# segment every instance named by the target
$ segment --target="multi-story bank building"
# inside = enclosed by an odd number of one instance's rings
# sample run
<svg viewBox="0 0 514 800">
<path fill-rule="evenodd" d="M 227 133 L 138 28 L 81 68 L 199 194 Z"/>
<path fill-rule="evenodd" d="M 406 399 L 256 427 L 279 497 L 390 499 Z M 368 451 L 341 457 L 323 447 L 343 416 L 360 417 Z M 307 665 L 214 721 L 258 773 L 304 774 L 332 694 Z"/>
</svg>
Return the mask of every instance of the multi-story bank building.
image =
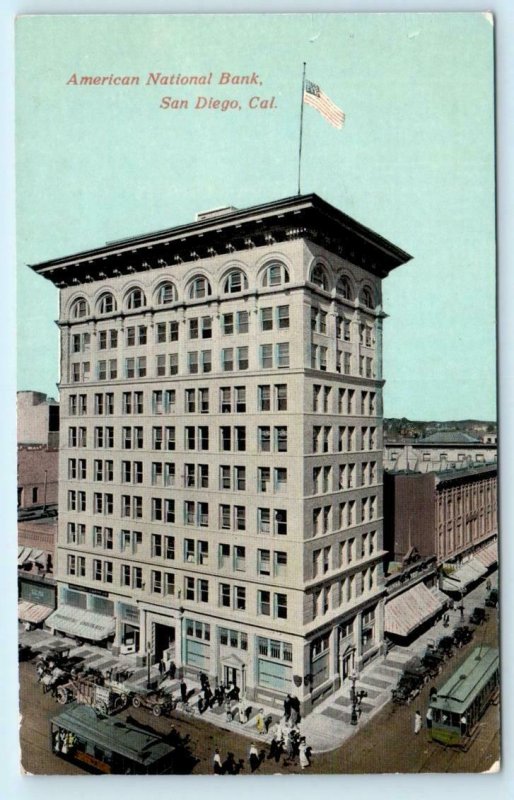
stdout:
<svg viewBox="0 0 514 800">
<path fill-rule="evenodd" d="M 198 215 L 196 222 L 116 242 L 32 267 L 60 288 L 61 379 L 61 428 L 58 563 L 59 608 L 49 620 L 51 628 L 85 639 L 109 642 L 114 651 L 132 648 L 142 659 L 171 659 L 188 674 L 200 670 L 221 681 L 233 681 L 251 698 L 271 701 L 293 691 L 307 707 L 381 652 L 383 639 L 382 512 L 382 279 L 411 256 L 311 193 L 242 210 L 226 208 Z"/>
</svg>

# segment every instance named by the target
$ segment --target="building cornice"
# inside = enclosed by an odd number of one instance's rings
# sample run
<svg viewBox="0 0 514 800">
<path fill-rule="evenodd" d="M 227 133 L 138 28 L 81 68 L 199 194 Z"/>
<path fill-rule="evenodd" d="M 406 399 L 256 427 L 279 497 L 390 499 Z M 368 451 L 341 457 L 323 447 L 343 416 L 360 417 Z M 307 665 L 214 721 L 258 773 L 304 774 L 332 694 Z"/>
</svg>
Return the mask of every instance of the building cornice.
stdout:
<svg viewBox="0 0 514 800">
<path fill-rule="evenodd" d="M 36 272 L 61 287 L 106 280 L 121 275 L 174 266 L 181 263 L 206 259 L 222 254 L 227 254 L 297 239 L 307 239 L 346 259 L 379 278 L 385 278 L 390 271 L 410 260 L 411 256 L 381 236 L 329 204 L 315 194 L 307 194 L 283 199 L 187 224 L 107 243 L 103 246 L 28 266 Z"/>
</svg>

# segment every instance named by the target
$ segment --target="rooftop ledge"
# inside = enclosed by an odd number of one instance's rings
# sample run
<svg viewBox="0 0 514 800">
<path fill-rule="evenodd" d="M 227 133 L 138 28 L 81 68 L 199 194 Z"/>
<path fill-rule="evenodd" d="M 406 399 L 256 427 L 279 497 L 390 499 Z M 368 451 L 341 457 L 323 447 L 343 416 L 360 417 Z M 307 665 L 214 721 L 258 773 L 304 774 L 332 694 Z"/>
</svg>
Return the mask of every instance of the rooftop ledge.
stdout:
<svg viewBox="0 0 514 800">
<path fill-rule="evenodd" d="M 221 255 L 300 238 L 308 239 L 380 278 L 386 277 L 390 271 L 411 260 L 412 256 L 387 240 L 312 193 L 305 195 L 299 195 L 239 210 L 230 210 L 218 216 L 210 216 L 187 224 L 109 242 L 103 246 L 28 266 L 58 286 L 102 280 L 120 275 L 167 267 L 173 268 L 176 264 Z"/>
</svg>

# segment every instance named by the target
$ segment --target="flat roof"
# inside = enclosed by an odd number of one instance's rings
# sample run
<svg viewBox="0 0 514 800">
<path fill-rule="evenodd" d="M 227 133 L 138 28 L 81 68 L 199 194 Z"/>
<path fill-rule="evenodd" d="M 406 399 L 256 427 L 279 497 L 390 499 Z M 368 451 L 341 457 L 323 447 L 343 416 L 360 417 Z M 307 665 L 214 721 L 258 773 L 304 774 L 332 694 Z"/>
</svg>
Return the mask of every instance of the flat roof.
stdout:
<svg viewBox="0 0 514 800">
<path fill-rule="evenodd" d="M 227 251 L 227 245 L 236 250 L 247 249 L 250 238 L 255 246 L 269 245 L 269 234 L 277 241 L 299 238 L 309 239 L 342 256 L 379 277 L 384 277 L 393 269 L 411 260 L 412 256 L 369 228 L 356 221 L 312 192 L 257 205 L 173 227 L 112 241 L 98 247 L 30 265 L 31 269 L 58 285 L 104 279 L 112 274 L 156 269 L 164 265 L 173 268 L 174 263 L 209 257 L 214 253 Z"/>
<path fill-rule="evenodd" d="M 470 699 L 476 691 L 485 685 L 498 666 L 499 662 L 499 653 L 497 649 L 485 645 L 476 648 L 438 691 L 436 697 L 431 703 L 432 707 L 444 709 L 449 707 L 450 702 L 465 709 Z"/>
<path fill-rule="evenodd" d="M 108 750 L 112 750 L 132 760 L 145 765 L 151 764 L 172 753 L 176 748 L 163 742 L 161 738 L 144 730 L 120 721 L 99 714 L 90 706 L 78 704 L 73 704 L 60 714 L 51 719 L 52 723 L 93 742 L 99 746 Z"/>
</svg>

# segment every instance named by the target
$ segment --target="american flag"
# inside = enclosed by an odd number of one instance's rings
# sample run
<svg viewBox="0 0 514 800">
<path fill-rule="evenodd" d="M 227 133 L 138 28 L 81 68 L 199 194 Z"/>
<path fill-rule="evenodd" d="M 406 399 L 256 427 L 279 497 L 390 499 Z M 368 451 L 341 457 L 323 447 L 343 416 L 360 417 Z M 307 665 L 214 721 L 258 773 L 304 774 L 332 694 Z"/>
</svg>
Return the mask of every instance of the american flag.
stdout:
<svg viewBox="0 0 514 800">
<path fill-rule="evenodd" d="M 345 114 L 320 88 L 317 84 L 307 80 L 305 84 L 304 95 L 304 102 L 310 105 L 318 111 L 330 124 L 341 130 L 345 121 Z"/>
</svg>

